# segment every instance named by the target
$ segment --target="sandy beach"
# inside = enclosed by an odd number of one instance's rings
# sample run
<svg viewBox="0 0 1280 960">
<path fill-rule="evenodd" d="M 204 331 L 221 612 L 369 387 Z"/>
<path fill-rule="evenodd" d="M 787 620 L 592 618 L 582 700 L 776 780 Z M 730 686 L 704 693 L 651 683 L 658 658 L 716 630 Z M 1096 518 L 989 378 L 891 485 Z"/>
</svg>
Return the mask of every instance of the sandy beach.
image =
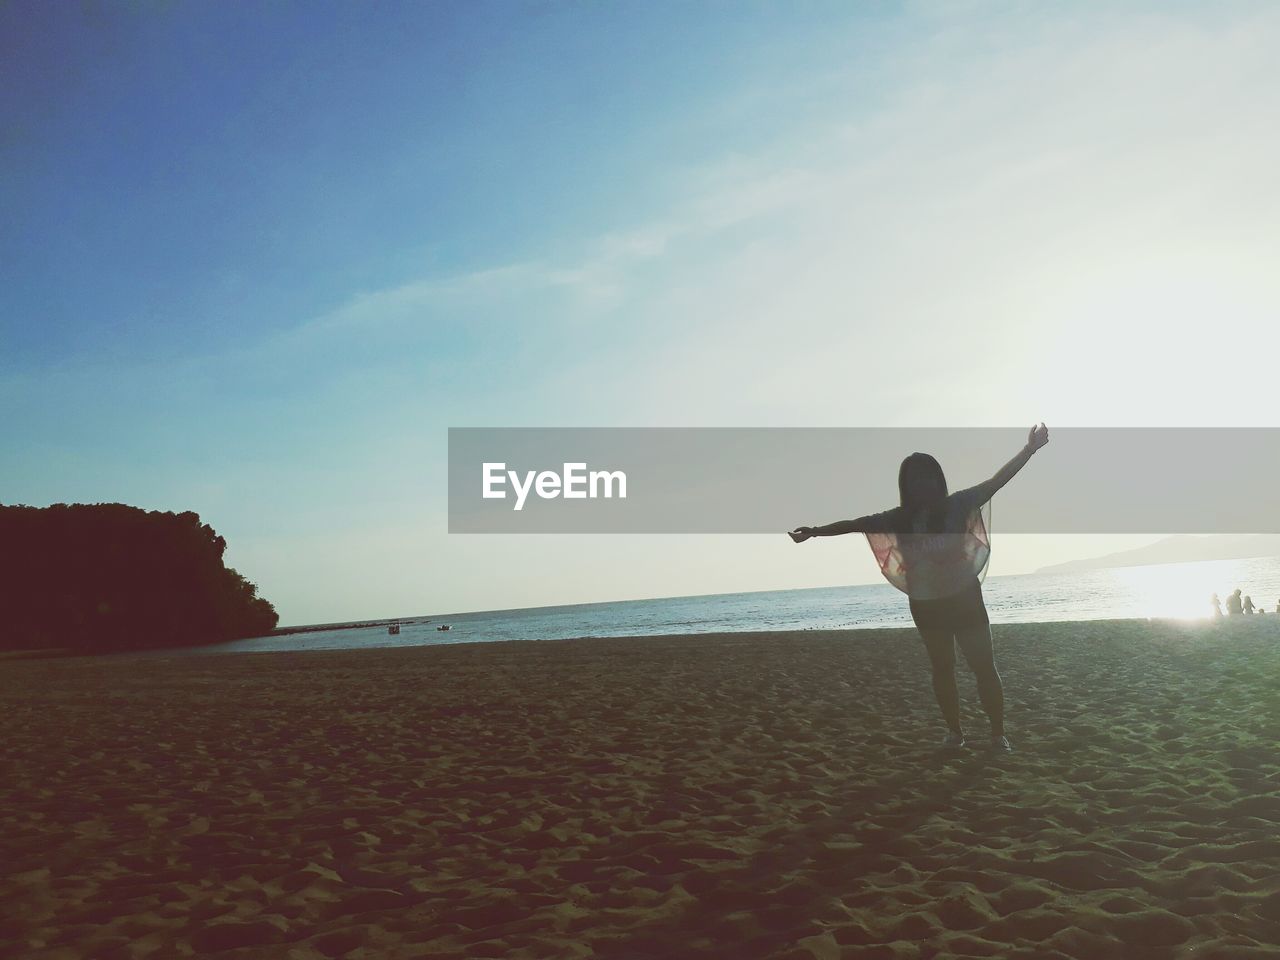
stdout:
<svg viewBox="0 0 1280 960">
<path fill-rule="evenodd" d="M 1265 957 L 1280 936 L 1280 616 L 1216 625 L 1115 621 L 994 627 L 1014 754 L 937 753 L 941 727 L 922 647 L 911 630 L 712 635 L 479 644 L 357 651 L 14 660 L 0 664 L 3 775 L 0 790 L 0 954 L 19 957 L 589 958 Z M 971 674 L 958 670 L 968 732 L 986 735 Z"/>
</svg>

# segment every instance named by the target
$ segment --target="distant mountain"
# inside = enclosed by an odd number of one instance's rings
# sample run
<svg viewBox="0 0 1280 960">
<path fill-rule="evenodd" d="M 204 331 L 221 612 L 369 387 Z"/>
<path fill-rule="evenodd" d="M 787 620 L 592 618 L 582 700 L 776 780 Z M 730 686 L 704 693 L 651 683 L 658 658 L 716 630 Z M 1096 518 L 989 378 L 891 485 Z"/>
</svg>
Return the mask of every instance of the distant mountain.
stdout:
<svg viewBox="0 0 1280 960">
<path fill-rule="evenodd" d="M 1088 559 L 1069 561 L 1040 568 L 1037 573 L 1071 572 L 1107 568 L 1227 559 L 1280 556 L 1280 534 L 1242 534 L 1238 535 L 1181 535 L 1169 537 L 1147 546 Z"/>
</svg>

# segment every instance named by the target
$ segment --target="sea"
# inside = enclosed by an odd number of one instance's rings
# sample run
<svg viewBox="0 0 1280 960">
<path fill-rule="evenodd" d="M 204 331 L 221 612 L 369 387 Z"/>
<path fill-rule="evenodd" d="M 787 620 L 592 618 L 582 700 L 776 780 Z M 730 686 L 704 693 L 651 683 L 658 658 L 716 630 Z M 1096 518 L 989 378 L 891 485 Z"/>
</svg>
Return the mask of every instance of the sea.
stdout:
<svg viewBox="0 0 1280 960">
<path fill-rule="evenodd" d="M 191 650 L 206 653 L 279 650 L 342 649 L 466 642 L 751 631 L 817 630 L 912 626 L 905 596 L 887 583 L 633 600 L 475 612 L 431 613 L 400 618 L 400 634 L 390 635 L 387 625 L 343 626 L 240 640 Z M 982 588 L 993 624 L 1128 618 L 1207 619 L 1211 614 L 1210 596 L 1216 592 L 1223 601 L 1238 586 L 1267 616 L 1275 616 L 1280 598 L 1280 558 L 1270 557 L 1109 568 L 1096 570 L 988 577 Z"/>
</svg>

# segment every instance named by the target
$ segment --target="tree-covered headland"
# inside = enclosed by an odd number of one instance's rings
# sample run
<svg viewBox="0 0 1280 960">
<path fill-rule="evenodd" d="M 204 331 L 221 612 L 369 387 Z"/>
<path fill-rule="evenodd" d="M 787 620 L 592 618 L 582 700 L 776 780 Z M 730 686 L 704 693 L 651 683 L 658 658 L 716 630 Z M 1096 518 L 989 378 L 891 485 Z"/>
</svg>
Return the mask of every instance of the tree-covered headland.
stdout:
<svg viewBox="0 0 1280 960">
<path fill-rule="evenodd" d="M 19 650 L 62 648 L 99 652 L 204 644 L 266 634 L 276 627 L 279 618 L 272 604 L 257 595 L 257 587 L 223 562 L 226 541 L 196 514 L 148 511 L 118 503 L 55 505 L 44 508 L 0 505 L 0 649 Z"/>
</svg>

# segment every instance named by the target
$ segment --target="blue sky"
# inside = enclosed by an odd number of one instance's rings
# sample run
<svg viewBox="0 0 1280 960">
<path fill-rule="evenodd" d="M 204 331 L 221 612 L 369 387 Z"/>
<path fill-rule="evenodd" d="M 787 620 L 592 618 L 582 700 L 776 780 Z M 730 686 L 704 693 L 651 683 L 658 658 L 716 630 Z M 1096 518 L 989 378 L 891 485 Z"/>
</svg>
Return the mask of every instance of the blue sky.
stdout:
<svg viewBox="0 0 1280 960">
<path fill-rule="evenodd" d="M 757 538 L 453 538 L 444 535 L 445 428 L 464 425 L 755 425 L 1221 423 L 1269 424 L 1270 377 L 1238 378 L 1214 354 L 1270 367 L 1280 295 L 1274 275 L 1280 17 L 1269 4 L 1166 5 L 1004 4 L 464 3 L 4 5 L 0 9 L 0 501 L 35 503 L 118 500 L 156 509 L 196 509 L 230 540 L 229 558 L 294 622 L 683 593 L 840 583 L 875 577 L 868 550 L 840 543 L 799 554 Z M 1009 541 L 992 570 L 1005 573 L 1124 544 Z"/>
<path fill-rule="evenodd" d="M 7 5 L 4 11 L 6 152 L 4 278 L 16 313 L 38 313 L 44 324 L 6 323 L 7 360 L 20 363 L 89 356 L 160 357 L 220 349 L 230 339 L 287 329 L 360 291 L 474 269 L 572 244 L 671 199 L 663 173 L 715 150 L 751 149 L 774 132 L 718 115 L 723 102 L 770 75 L 794 73 L 821 37 L 819 12 L 709 4 L 542 4 L 509 2 L 372 4 Z"/>
</svg>

